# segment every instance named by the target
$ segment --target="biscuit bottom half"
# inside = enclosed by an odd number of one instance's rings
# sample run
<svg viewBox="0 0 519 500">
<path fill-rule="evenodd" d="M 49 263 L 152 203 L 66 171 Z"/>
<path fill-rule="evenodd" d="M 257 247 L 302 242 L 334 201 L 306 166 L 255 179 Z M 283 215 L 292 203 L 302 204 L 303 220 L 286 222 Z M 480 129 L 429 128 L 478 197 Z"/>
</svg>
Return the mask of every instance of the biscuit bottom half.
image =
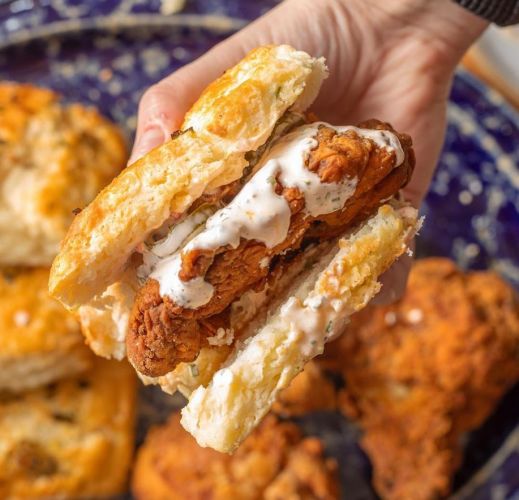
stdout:
<svg viewBox="0 0 519 500">
<path fill-rule="evenodd" d="M 334 250 L 327 256 L 323 256 L 316 267 L 303 276 L 286 295 L 284 301 L 259 329 L 234 348 L 228 359 L 213 375 L 209 383 L 198 387 L 191 393 L 188 404 L 182 411 L 182 424 L 196 439 L 201 446 L 208 446 L 223 452 L 233 452 L 270 409 L 280 391 L 286 387 L 310 359 L 323 352 L 325 343 L 342 333 L 350 315 L 363 308 L 380 289 L 379 276 L 406 250 L 408 241 L 419 225 L 415 210 L 406 206 L 383 205 L 376 214 L 348 236 L 339 240 Z"/>
</svg>

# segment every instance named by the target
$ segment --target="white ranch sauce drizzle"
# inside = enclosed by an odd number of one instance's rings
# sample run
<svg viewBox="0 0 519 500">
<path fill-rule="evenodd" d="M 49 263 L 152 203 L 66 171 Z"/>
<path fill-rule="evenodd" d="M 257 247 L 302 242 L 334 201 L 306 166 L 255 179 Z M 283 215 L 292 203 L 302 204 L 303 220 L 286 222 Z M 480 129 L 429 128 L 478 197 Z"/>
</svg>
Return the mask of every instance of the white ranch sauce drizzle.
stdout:
<svg viewBox="0 0 519 500">
<path fill-rule="evenodd" d="M 181 258 L 181 253 L 177 253 L 159 262 L 150 277 L 156 279 L 159 283 L 161 296 L 169 296 L 177 304 L 183 307 L 195 309 L 209 302 L 213 296 L 214 288 L 211 284 L 205 281 L 203 277 L 197 277 L 188 281 L 184 281 L 179 278 L 182 263 Z"/>
<path fill-rule="evenodd" d="M 241 239 L 256 240 L 271 248 L 284 241 L 288 232 L 291 214 L 289 206 L 284 197 L 274 192 L 277 177 L 285 188 L 298 187 L 305 199 L 305 212 L 314 217 L 333 212 L 341 208 L 354 193 L 358 179 L 354 178 L 338 183 L 323 183 L 317 174 L 307 169 L 306 162 L 309 152 L 319 146 L 316 137 L 319 127 L 326 126 L 342 133 L 352 130 L 359 135 L 370 139 L 380 147 L 395 152 L 395 168 L 404 161 L 404 153 L 398 139 L 393 133 L 383 130 L 360 129 L 352 126 L 335 127 L 323 122 L 316 122 L 299 128 L 278 140 L 264 156 L 260 162 L 256 173 L 229 204 L 207 219 L 205 229 L 191 239 L 184 248 L 185 253 L 195 249 L 216 249 L 223 246 L 237 247 Z M 214 288 L 201 277 L 184 282 L 178 276 L 181 265 L 181 253 L 177 252 L 167 258 L 161 248 L 161 258 L 149 276 L 159 282 L 161 296 L 168 296 L 180 306 L 195 309 L 209 302 L 213 294 Z M 174 243 L 170 248 L 178 249 Z"/>
<path fill-rule="evenodd" d="M 166 237 L 156 242 L 150 247 L 144 247 L 143 256 L 143 264 L 138 268 L 137 273 L 139 278 L 145 280 L 161 260 L 174 254 L 189 238 L 193 236 L 200 227 L 211 216 L 214 211 L 208 208 L 202 208 L 189 215 L 179 223 L 172 227 Z"/>
<path fill-rule="evenodd" d="M 184 241 L 202 224 L 206 222 L 213 212 L 209 209 L 205 208 L 194 212 L 189 216 L 178 224 L 173 227 L 167 236 L 162 240 L 153 245 L 152 252 L 159 257 L 163 258 L 171 255 L 179 249 Z"/>
</svg>

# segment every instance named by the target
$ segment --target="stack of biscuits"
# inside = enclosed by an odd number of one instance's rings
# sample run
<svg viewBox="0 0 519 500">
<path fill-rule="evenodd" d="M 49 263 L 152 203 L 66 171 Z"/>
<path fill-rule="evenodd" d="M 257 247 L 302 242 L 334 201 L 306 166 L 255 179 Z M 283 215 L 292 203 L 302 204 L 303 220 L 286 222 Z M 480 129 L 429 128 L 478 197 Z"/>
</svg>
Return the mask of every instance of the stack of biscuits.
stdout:
<svg viewBox="0 0 519 500">
<path fill-rule="evenodd" d="M 136 380 L 127 364 L 96 358 L 85 344 L 77 320 L 47 293 L 49 268 L 76 210 L 84 207 L 125 165 L 126 148 L 119 130 L 95 110 L 76 104 L 64 105 L 54 92 L 25 84 L 0 83 L 0 499 L 34 498 L 94 498 L 111 496 L 124 491 L 133 450 Z"/>
</svg>

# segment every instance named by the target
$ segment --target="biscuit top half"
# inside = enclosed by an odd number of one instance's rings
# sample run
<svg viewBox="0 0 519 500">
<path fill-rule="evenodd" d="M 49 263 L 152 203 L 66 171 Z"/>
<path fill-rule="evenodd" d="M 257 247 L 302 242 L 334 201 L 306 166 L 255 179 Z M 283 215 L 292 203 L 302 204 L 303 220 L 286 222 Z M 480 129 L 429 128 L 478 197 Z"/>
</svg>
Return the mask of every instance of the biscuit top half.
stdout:
<svg viewBox="0 0 519 500">
<path fill-rule="evenodd" d="M 314 58 L 288 46 L 267 46 L 256 49 L 207 88 L 186 116 L 180 132 L 123 171 L 74 221 L 53 264 L 49 286 L 51 293 L 71 308 L 76 308 L 104 290 L 119 277 L 129 258 L 139 244 L 176 214 L 183 214 L 193 202 L 203 194 L 240 178 L 248 164 L 246 153 L 257 150 L 267 141 L 277 123 L 287 110 L 298 112 L 307 108 L 315 98 L 327 71 L 323 60 Z"/>
</svg>

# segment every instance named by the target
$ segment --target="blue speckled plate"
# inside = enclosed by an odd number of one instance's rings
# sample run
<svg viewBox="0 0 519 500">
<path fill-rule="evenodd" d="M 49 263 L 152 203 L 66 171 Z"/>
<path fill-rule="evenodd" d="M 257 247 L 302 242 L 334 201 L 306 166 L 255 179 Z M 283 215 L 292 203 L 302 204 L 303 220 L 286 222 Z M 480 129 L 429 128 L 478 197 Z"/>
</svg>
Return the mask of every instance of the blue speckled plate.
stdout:
<svg viewBox="0 0 519 500">
<path fill-rule="evenodd" d="M 500 96 L 466 73 L 459 73 L 455 80 L 448 112 L 449 124 L 443 154 L 424 207 L 427 222 L 420 238 L 420 249 L 425 254 L 450 256 L 464 267 L 477 269 L 492 268 L 499 272 L 519 290 L 519 115 L 510 108 Z"/>
<path fill-rule="evenodd" d="M 140 95 L 151 84 L 202 53 L 245 23 L 276 4 L 276 0 L 189 0 L 179 15 L 160 15 L 175 10 L 176 0 L 111 0 L 84 2 L 73 0 L 40 0 L 36 9 L 33 0 L 18 0 L 7 2 L 0 0 L 0 78 L 30 82 L 56 89 L 67 99 L 95 105 L 122 126 L 130 141 L 136 121 L 135 115 Z M 442 255 L 451 257 L 464 267 L 471 269 L 494 268 L 519 288 L 519 117 L 493 92 L 466 73 L 459 72 L 455 80 L 451 97 L 447 138 L 439 167 L 423 209 L 427 220 L 418 242 L 418 255 Z M 519 499 L 519 386 L 508 394 L 495 413 L 483 427 L 468 437 L 465 461 L 455 480 L 455 499 Z M 322 414 L 303 420 L 306 431 L 322 436 L 329 452 L 340 460 L 344 497 L 349 500 L 366 500 L 376 498 L 370 486 L 370 465 L 357 444 L 358 430 L 336 414 Z M 181 397 L 171 398 L 152 388 L 141 390 L 139 442 L 149 424 L 162 421 L 171 410 L 182 404 Z"/>
</svg>

